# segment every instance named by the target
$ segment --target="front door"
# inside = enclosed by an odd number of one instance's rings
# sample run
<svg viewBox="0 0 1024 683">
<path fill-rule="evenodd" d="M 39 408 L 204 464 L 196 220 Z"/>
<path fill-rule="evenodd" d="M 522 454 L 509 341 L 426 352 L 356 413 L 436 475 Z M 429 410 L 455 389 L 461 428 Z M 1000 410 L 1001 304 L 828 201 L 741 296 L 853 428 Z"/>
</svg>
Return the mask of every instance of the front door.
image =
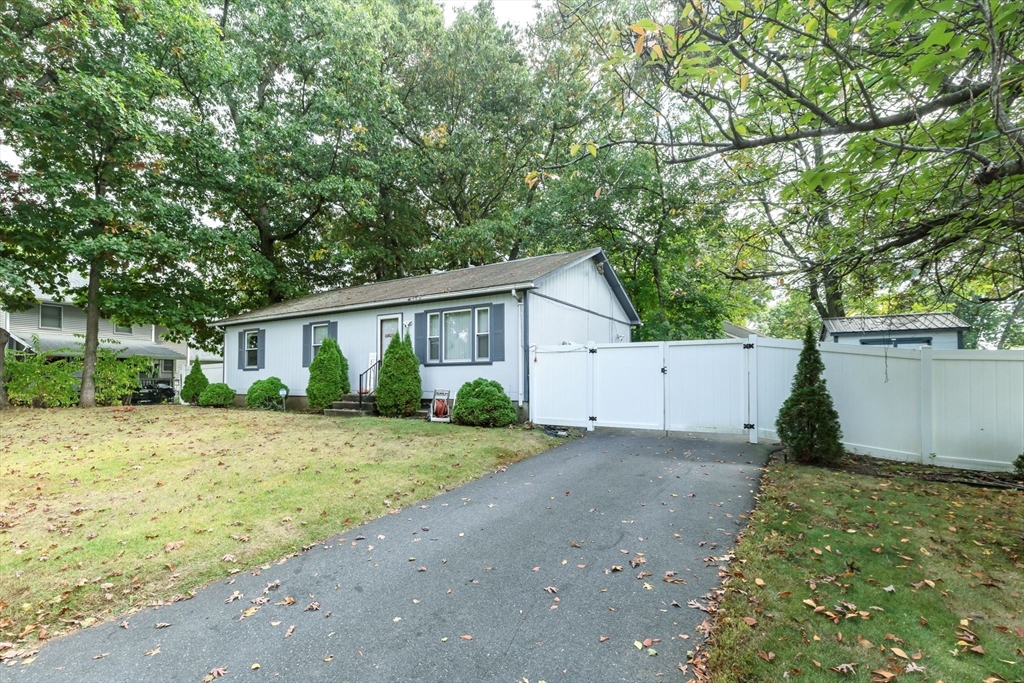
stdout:
<svg viewBox="0 0 1024 683">
<path fill-rule="evenodd" d="M 378 320 L 379 329 L 378 334 L 378 359 L 383 359 L 384 353 L 388 347 L 393 337 L 400 334 L 401 324 L 401 319 L 400 315 L 381 317 Z"/>
</svg>

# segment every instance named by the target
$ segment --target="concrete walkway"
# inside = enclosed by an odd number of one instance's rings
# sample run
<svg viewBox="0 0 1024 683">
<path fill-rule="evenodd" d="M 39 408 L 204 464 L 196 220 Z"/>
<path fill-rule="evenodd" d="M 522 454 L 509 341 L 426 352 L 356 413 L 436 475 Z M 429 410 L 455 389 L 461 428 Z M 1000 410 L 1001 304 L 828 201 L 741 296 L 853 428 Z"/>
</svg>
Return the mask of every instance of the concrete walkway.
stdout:
<svg viewBox="0 0 1024 683">
<path fill-rule="evenodd" d="M 210 585 L 193 599 L 131 615 L 128 629 L 119 627 L 120 618 L 50 642 L 28 666 L 2 667 L 4 681 L 145 682 L 200 682 L 214 667 L 228 670 L 218 681 L 522 681 L 678 681 L 678 664 L 701 638 L 696 629 L 705 613 L 686 606 L 718 583 L 717 568 L 707 557 L 724 554 L 745 523 L 768 448 L 748 445 L 732 437 L 681 436 L 599 431 L 393 515 L 374 521 L 254 575 L 248 571 Z M 270 600 L 245 620 L 238 617 L 261 596 Z M 660 637 L 653 656 L 633 643 Z M 670 570 L 683 584 L 663 581 Z M 245 597 L 226 604 L 235 590 Z M 264 593 L 266 585 L 278 582 L 281 586 Z M 274 605 L 292 597 L 294 605 Z"/>
</svg>

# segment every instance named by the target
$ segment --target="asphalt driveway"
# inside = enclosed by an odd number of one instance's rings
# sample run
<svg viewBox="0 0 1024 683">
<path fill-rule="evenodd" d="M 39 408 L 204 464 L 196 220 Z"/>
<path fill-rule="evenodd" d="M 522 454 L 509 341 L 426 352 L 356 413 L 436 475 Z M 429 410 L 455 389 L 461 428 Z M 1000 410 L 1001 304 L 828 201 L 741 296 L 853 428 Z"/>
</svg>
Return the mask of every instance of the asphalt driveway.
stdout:
<svg viewBox="0 0 1024 683">
<path fill-rule="evenodd" d="M 423 503 L 369 523 L 292 558 L 212 584 L 191 599 L 128 616 L 127 630 L 115 620 L 48 643 L 31 664 L 3 668 L 3 680 L 59 682 L 200 681 L 216 667 L 227 671 L 218 681 L 532 681 L 678 681 L 678 665 L 701 637 L 697 629 L 705 614 L 686 605 L 689 599 L 699 600 L 718 580 L 714 556 L 724 555 L 745 523 L 767 450 L 732 438 L 596 432 Z M 656 655 L 633 644 L 648 638 L 662 640 L 652 645 Z M 237 590 L 243 597 L 226 602 Z"/>
</svg>

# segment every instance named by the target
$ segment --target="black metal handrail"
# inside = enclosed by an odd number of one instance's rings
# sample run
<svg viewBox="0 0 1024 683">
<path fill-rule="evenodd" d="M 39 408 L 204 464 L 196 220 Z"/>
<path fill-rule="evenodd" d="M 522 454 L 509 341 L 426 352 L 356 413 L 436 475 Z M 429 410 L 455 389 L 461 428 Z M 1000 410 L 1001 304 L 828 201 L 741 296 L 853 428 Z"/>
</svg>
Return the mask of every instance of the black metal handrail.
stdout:
<svg viewBox="0 0 1024 683">
<path fill-rule="evenodd" d="M 359 376 L 358 391 L 360 409 L 362 408 L 364 396 L 372 395 L 376 389 L 382 360 L 378 360 Z"/>
</svg>

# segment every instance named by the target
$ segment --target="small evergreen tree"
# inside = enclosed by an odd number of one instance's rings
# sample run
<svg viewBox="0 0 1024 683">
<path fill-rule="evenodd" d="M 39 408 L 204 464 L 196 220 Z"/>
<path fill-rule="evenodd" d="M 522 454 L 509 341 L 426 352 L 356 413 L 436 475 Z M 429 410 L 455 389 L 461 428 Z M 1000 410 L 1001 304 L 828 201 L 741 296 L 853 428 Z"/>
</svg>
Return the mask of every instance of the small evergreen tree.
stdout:
<svg viewBox="0 0 1024 683">
<path fill-rule="evenodd" d="M 209 384 L 209 380 L 203 372 L 199 361 L 193 361 L 190 371 L 186 377 L 180 392 L 180 397 L 182 401 L 191 404 L 197 404 L 199 397 L 202 392 Z"/>
<path fill-rule="evenodd" d="M 776 430 L 781 440 L 795 460 L 806 463 L 832 463 L 842 458 L 844 451 L 841 441 L 842 433 L 838 415 L 822 375 L 824 368 L 813 327 L 808 324 L 790 395 L 781 407 L 776 422 Z"/>
<path fill-rule="evenodd" d="M 350 393 L 351 389 L 349 374 L 349 365 L 347 359 L 344 355 L 339 345 L 335 342 L 337 346 L 339 358 L 339 370 L 341 381 L 341 396 Z"/>
<path fill-rule="evenodd" d="M 323 340 L 318 352 L 309 367 L 309 381 L 306 392 L 309 408 L 313 410 L 320 411 L 327 407 L 340 398 L 345 391 L 342 380 L 342 356 L 337 342 L 333 339 L 328 338 Z M 347 380 L 347 368 L 344 375 Z"/>
<path fill-rule="evenodd" d="M 407 333 L 404 340 L 398 334 L 393 337 L 383 357 L 377 389 L 377 409 L 380 414 L 387 417 L 401 417 L 415 414 L 420 406 L 422 390 L 419 369 L 419 361 L 413 350 L 411 339 Z"/>
</svg>

